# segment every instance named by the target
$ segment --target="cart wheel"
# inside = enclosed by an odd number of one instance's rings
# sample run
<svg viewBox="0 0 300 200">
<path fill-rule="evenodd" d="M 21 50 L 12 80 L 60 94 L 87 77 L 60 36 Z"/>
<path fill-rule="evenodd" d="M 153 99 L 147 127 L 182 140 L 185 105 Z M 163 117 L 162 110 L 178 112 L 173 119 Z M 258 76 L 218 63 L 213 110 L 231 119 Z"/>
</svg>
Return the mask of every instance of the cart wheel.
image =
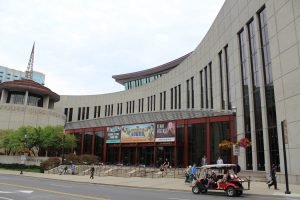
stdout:
<svg viewBox="0 0 300 200">
<path fill-rule="evenodd" d="M 198 186 L 196 185 L 192 187 L 192 190 L 193 194 L 199 194 L 200 192 L 200 190 Z"/>
<path fill-rule="evenodd" d="M 202 194 L 207 193 L 207 189 L 202 189 L 201 192 Z"/>
<path fill-rule="evenodd" d="M 243 192 L 242 190 L 238 190 L 237 192 L 236 190 L 236 195 L 239 196 L 240 196 L 244 193 Z"/>
<path fill-rule="evenodd" d="M 231 197 L 235 196 L 236 194 L 236 190 L 232 187 L 231 186 L 227 188 L 226 191 L 228 196 Z"/>
</svg>

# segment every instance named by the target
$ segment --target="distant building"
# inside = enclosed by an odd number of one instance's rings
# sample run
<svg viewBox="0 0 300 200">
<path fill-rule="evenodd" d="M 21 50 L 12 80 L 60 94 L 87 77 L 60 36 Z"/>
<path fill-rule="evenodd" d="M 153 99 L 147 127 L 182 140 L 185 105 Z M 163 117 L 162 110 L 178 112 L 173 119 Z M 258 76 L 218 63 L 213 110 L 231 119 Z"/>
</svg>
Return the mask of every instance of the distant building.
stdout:
<svg viewBox="0 0 300 200">
<path fill-rule="evenodd" d="M 2 66 L 0 66 L 0 83 L 2 83 L 7 81 L 11 81 L 24 79 L 25 75 L 25 72 L 9 68 Z M 33 71 L 33 81 L 34 81 L 42 85 L 46 84 L 45 83 L 45 74 L 41 73 L 42 72 Z"/>
<path fill-rule="evenodd" d="M 26 126 L 43 127 L 50 125 L 64 125 L 65 121 L 65 116 L 61 113 L 54 110 L 54 104 L 60 100 L 60 96 L 46 87 L 31 80 L 15 80 L 13 81 L 7 81 L 3 83 L 0 83 L 0 130 L 11 129 L 16 129 L 22 126 Z"/>
</svg>

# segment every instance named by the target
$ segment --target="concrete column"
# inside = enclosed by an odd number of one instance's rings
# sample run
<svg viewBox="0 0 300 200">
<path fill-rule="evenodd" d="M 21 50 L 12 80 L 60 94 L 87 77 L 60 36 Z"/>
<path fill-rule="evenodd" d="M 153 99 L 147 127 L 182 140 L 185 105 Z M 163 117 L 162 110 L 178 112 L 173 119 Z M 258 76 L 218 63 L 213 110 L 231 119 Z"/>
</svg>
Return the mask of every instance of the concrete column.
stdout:
<svg viewBox="0 0 300 200">
<path fill-rule="evenodd" d="M 43 96 L 43 108 L 44 108 L 48 109 L 49 105 L 49 98 L 50 100 L 49 96 L 45 96 L 44 98 Z"/>
<path fill-rule="evenodd" d="M 27 105 L 29 92 L 27 91 L 29 90 L 26 90 L 25 95 L 24 101 L 24 105 Z"/>
<path fill-rule="evenodd" d="M 4 88 L 1 92 L 1 96 L 0 103 L 6 103 L 8 95 L 8 93 Z"/>
</svg>

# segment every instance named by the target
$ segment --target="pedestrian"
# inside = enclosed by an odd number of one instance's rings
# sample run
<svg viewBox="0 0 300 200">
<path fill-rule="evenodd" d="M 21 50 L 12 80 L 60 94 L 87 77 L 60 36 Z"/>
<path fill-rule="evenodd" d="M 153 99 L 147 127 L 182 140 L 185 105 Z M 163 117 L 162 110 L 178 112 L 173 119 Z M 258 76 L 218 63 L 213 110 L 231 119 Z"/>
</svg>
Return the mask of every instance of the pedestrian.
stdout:
<svg viewBox="0 0 300 200">
<path fill-rule="evenodd" d="M 270 173 L 271 180 L 268 184 L 268 188 L 270 189 L 270 187 L 274 185 L 274 189 L 277 190 L 278 190 L 277 186 L 276 173 L 276 166 L 274 163 L 271 168 Z"/>
<path fill-rule="evenodd" d="M 192 168 L 191 171 L 193 179 L 196 180 L 197 178 L 197 172 L 196 163 L 194 163 Z"/>
<path fill-rule="evenodd" d="M 224 164 L 223 159 L 222 160 L 221 156 L 219 156 L 217 162 L 218 165 L 223 164 Z M 220 167 L 219 172 L 220 173 L 222 173 L 222 169 Z"/>
<path fill-rule="evenodd" d="M 207 164 L 207 159 L 205 155 L 204 154 L 201 160 L 201 166 L 203 166 Z"/>
<path fill-rule="evenodd" d="M 66 165 L 63 170 L 63 174 L 66 175 L 67 171 L 67 170 L 68 169 Z"/>
<path fill-rule="evenodd" d="M 90 179 L 94 179 L 94 175 L 95 169 L 93 165 L 90 169 Z"/>
<path fill-rule="evenodd" d="M 71 160 L 71 167 L 70 165 L 71 173 L 73 176 L 75 173 L 75 166 L 73 162 Z"/>
<path fill-rule="evenodd" d="M 167 173 L 167 169 L 170 165 L 170 163 L 166 157 L 165 161 L 162 166 L 163 166 L 163 168 L 165 172 L 166 175 Z"/>
</svg>

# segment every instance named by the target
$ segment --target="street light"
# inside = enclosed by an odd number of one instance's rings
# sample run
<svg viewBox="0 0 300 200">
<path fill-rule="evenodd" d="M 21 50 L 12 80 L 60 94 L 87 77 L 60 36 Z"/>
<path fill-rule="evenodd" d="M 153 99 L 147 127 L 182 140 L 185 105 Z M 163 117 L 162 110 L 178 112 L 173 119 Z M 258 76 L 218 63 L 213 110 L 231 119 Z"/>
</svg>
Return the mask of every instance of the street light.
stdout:
<svg viewBox="0 0 300 200">
<path fill-rule="evenodd" d="M 64 152 L 65 138 L 65 128 L 64 131 L 62 141 L 62 164 L 64 164 Z"/>
<path fill-rule="evenodd" d="M 24 152 L 26 147 L 27 147 L 26 141 L 27 143 L 26 139 L 27 141 L 27 134 L 25 134 L 24 137 L 23 150 L 24 150 L 23 153 L 25 155 L 21 155 L 21 164 L 23 164 L 21 167 L 20 175 L 21 174 L 23 174 L 23 168 L 25 168 L 25 161 L 26 159 L 25 152 Z"/>
</svg>

